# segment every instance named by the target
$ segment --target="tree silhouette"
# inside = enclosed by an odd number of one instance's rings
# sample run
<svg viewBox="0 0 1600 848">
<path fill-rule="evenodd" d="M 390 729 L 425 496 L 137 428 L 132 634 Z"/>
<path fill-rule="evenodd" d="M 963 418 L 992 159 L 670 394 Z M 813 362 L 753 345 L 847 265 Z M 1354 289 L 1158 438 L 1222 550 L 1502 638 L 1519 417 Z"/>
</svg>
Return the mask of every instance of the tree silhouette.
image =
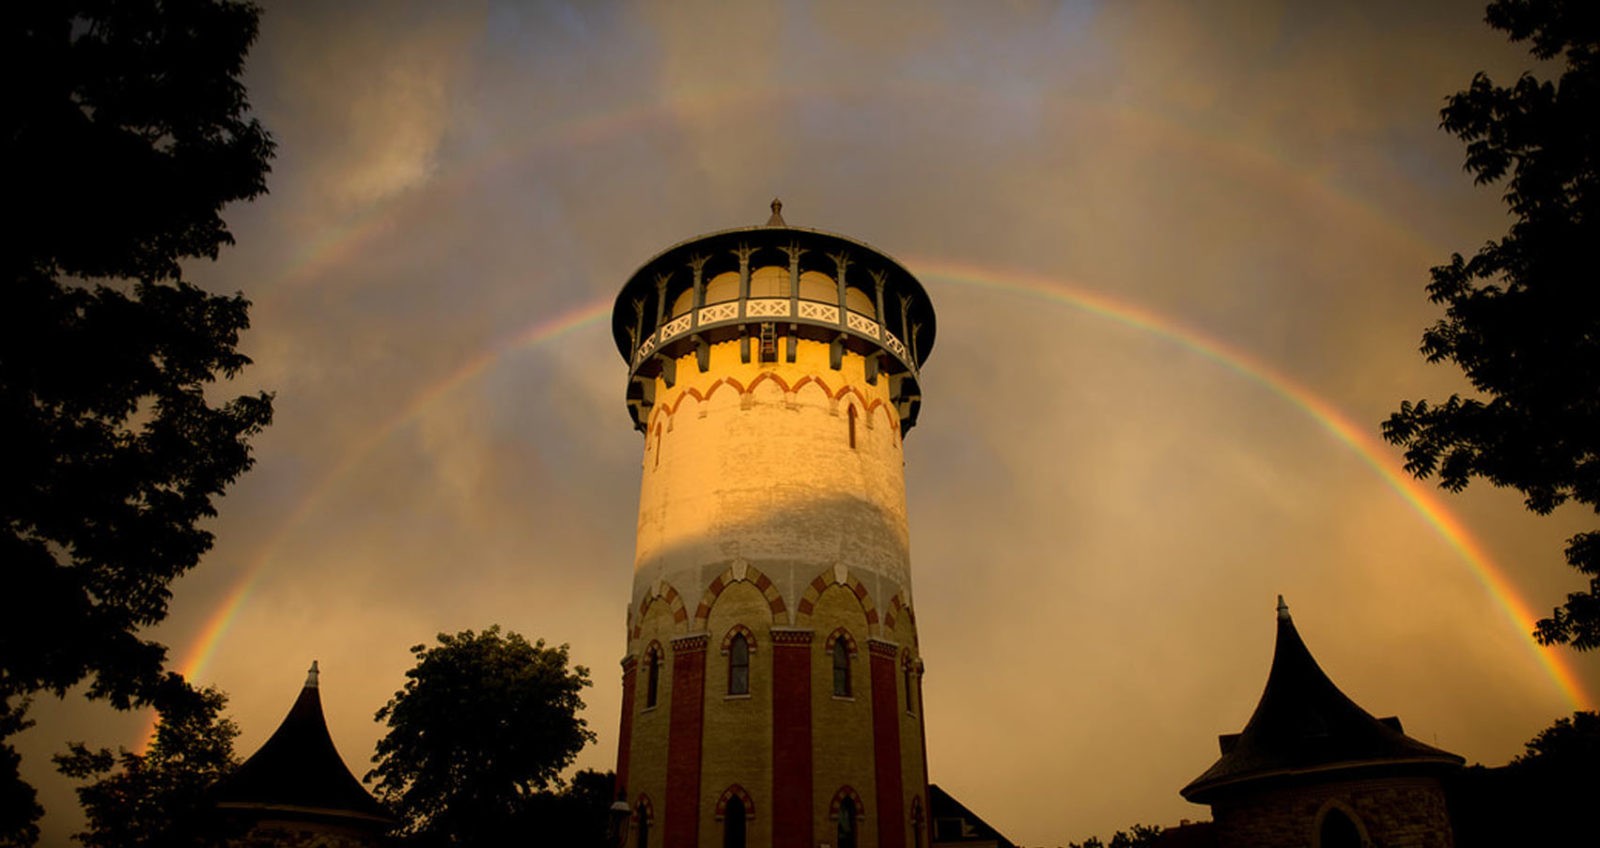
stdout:
<svg viewBox="0 0 1600 848">
<path fill-rule="evenodd" d="M 415 645 L 411 650 L 417 659 L 405 685 L 376 715 L 376 721 L 387 722 L 388 732 L 378 743 L 374 768 L 364 779 L 374 783 L 377 796 L 406 820 L 401 832 L 418 844 L 459 846 L 500 845 L 528 837 L 523 831 L 530 810 L 542 803 L 539 792 L 559 783 L 558 775 L 595 736 L 577 714 L 584 707 L 580 691 L 591 684 L 585 667 L 568 668 L 567 645 L 548 649 L 542 639 L 532 644 L 516 633 L 502 634 L 497 624 L 481 633 L 438 634 L 438 646 Z"/>
<path fill-rule="evenodd" d="M 212 401 L 217 380 L 233 377 L 250 361 L 236 350 L 249 305 L 240 295 L 214 295 L 184 280 L 184 261 L 214 257 L 232 238 L 220 215 L 224 205 L 264 193 L 272 140 L 253 117 L 240 79 L 245 53 L 257 34 L 257 8 L 228 0 L 17 0 L 6 5 L 0 45 L 22 82 L 11 87 L 0 130 L 7 231 L 0 247 L 0 574 L 0 740 L 28 725 L 23 715 L 32 692 L 64 692 L 87 678 L 89 695 L 121 709 L 152 702 L 160 694 L 165 648 L 138 633 L 166 617 L 170 582 L 195 565 L 213 540 L 198 522 L 215 514 L 214 499 L 251 464 L 247 441 L 271 420 L 270 398 L 264 394 Z M 36 839 L 34 793 L 15 774 L 15 750 L 0 743 L 0 839 L 27 845 Z"/>
<path fill-rule="evenodd" d="M 1460 367 L 1478 396 L 1453 395 L 1442 404 L 1407 401 L 1382 424 L 1386 440 L 1405 447 L 1406 469 L 1421 479 L 1437 474 L 1442 488 L 1459 492 L 1474 476 L 1521 491 L 1528 509 L 1544 515 L 1570 499 L 1600 511 L 1600 257 L 1593 248 L 1600 243 L 1600 6 L 1589 0 L 1501 0 L 1488 6 L 1487 23 L 1518 41 L 1531 40 L 1534 57 L 1563 62 L 1561 77 L 1555 84 L 1524 73 L 1511 87 L 1497 87 L 1485 73 L 1477 74 L 1468 89 L 1451 96 L 1441 113 L 1443 128 L 1466 142 L 1466 168 L 1480 185 L 1506 180 L 1504 198 L 1514 220 L 1506 236 L 1485 245 L 1469 260 L 1455 253 L 1449 263 L 1431 269 L 1430 300 L 1445 305 L 1445 316 L 1423 334 L 1421 351 L 1430 362 L 1448 361 Z M 1565 552 L 1569 565 L 1588 577 L 1588 591 L 1574 593 L 1537 625 L 1536 636 L 1543 643 L 1568 643 L 1581 651 L 1600 646 L 1600 532 L 1584 532 L 1569 539 Z"/>
<path fill-rule="evenodd" d="M 91 750 L 81 743 L 71 744 L 68 753 L 55 757 L 59 772 L 87 783 L 76 790 L 87 817 L 87 829 L 74 837 L 88 848 L 197 848 L 221 843 L 221 820 L 212 813 L 208 793 L 214 784 L 238 765 L 232 745 L 239 732 L 234 722 L 221 715 L 228 698 L 214 687 L 198 691 L 186 688 L 183 696 L 168 698 L 148 751 L 141 754 L 122 749 L 116 756 L 107 749 Z"/>
</svg>

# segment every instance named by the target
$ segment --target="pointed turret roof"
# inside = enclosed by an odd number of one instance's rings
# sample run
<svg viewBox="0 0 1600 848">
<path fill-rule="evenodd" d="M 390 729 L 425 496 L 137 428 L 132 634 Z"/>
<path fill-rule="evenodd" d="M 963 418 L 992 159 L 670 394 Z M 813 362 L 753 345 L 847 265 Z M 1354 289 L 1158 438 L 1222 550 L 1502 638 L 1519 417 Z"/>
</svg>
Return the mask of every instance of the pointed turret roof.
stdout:
<svg viewBox="0 0 1600 848">
<path fill-rule="evenodd" d="M 394 821 L 352 774 L 336 750 L 325 722 L 320 700 L 319 671 L 314 661 L 302 690 L 287 716 L 266 743 L 216 788 L 217 807 L 230 811 L 254 810 L 361 821 L 385 830 Z"/>
<path fill-rule="evenodd" d="M 1405 736 L 1397 718 L 1375 718 L 1347 697 L 1322 671 L 1296 630 L 1283 598 L 1279 595 L 1275 654 L 1262 697 L 1242 733 L 1219 736 L 1222 757 L 1180 792 L 1187 800 L 1202 804 L 1249 784 L 1345 771 L 1386 772 L 1444 769 L 1462 765 L 1463 758 Z"/>
</svg>

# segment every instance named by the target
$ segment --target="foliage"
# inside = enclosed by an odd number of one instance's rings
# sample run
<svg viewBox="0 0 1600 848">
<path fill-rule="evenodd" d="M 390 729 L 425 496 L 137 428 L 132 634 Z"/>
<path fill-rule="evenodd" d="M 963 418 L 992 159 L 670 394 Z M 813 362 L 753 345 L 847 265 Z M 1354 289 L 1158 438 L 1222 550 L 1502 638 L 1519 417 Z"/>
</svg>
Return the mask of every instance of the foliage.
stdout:
<svg viewBox="0 0 1600 848">
<path fill-rule="evenodd" d="M 195 565 L 213 540 L 198 524 L 215 513 L 214 499 L 251 464 L 247 440 L 270 422 L 270 397 L 259 394 L 218 402 L 206 397 L 218 380 L 235 376 L 250 361 L 236 350 L 249 305 L 241 296 L 213 295 L 183 280 L 183 261 L 214 257 L 232 238 L 219 215 L 226 204 L 263 193 L 272 139 L 252 117 L 240 78 L 244 57 L 257 32 L 257 8 L 235 0 L 18 0 L 7 4 L 0 46 L 26 83 L 12 86 L 0 124 L 0 153 L 8 233 L 0 243 L 0 497 L 0 556 L 6 582 L 0 597 L 0 740 L 19 730 L 28 694 L 64 691 L 88 678 L 88 694 L 122 708 L 152 702 L 160 691 L 166 650 L 138 633 L 165 618 L 172 580 Z M 22 844 L 33 842 L 7 803 L 0 829 Z M 19 798 L 32 791 L 0 767 L 0 798 Z M 0 766 L 16 760 L 16 751 L 0 743 Z"/>
<path fill-rule="evenodd" d="M 1134 824 L 1129 831 L 1118 830 L 1107 844 L 1098 837 L 1090 837 L 1082 843 L 1068 843 L 1068 848 L 1151 848 L 1156 845 L 1163 829 L 1159 826 Z"/>
<path fill-rule="evenodd" d="M 222 716 L 227 697 L 214 687 L 198 691 L 188 689 L 186 696 L 169 698 L 147 751 L 141 754 L 122 749 L 115 756 L 108 749 L 90 750 L 81 743 L 72 743 L 68 753 L 55 758 L 59 772 L 86 783 L 76 790 L 88 820 L 88 829 L 74 837 L 90 848 L 177 848 L 218 844 L 218 820 L 209 810 L 208 790 L 238 765 L 232 746 L 239 731 L 233 721 Z"/>
<path fill-rule="evenodd" d="M 1557 720 L 1527 743 L 1525 753 L 1502 767 L 1473 766 L 1450 778 L 1447 787 L 1458 848 L 1472 848 L 1518 844 L 1568 844 L 1575 834 L 1600 832 L 1600 809 L 1593 800 L 1600 795 L 1600 713 L 1588 711 Z"/>
<path fill-rule="evenodd" d="M 1512 760 L 1512 765 L 1529 765 L 1538 763 L 1591 771 L 1600 777 L 1600 711 L 1578 711 L 1569 718 L 1558 719 L 1549 727 L 1525 744 L 1525 753 Z"/>
<path fill-rule="evenodd" d="M 547 648 L 543 640 L 531 644 L 516 632 L 502 635 L 498 624 L 481 633 L 438 634 L 438 646 L 417 645 L 411 649 L 417 660 L 403 688 L 374 717 L 389 729 L 378 743 L 374 769 L 364 779 L 375 784 L 376 795 L 406 820 L 401 832 L 421 843 L 460 846 L 503 844 L 513 836 L 542 789 L 559 784 L 558 775 L 595 736 L 577 714 L 584 706 L 580 691 L 591 684 L 585 667 L 575 665 L 569 673 L 567 647 Z"/>
<path fill-rule="evenodd" d="M 1556 84 L 1524 74 L 1511 86 L 1502 88 L 1481 72 L 1441 110 L 1442 127 L 1466 142 L 1466 168 L 1480 184 L 1507 180 L 1504 198 L 1514 220 L 1506 236 L 1483 246 L 1469 261 L 1455 253 L 1449 263 L 1431 269 L 1430 300 L 1445 305 L 1445 316 L 1423 334 L 1421 351 L 1430 362 L 1448 361 L 1460 367 L 1480 397 L 1452 396 L 1442 404 L 1404 402 L 1382 425 L 1386 440 L 1405 447 L 1406 469 L 1421 479 L 1437 474 L 1441 487 L 1459 492 L 1474 476 L 1521 491 L 1529 510 L 1544 515 L 1569 500 L 1600 510 L 1600 264 L 1593 246 L 1600 242 L 1600 7 L 1590 0 L 1499 0 L 1488 7 L 1487 22 L 1517 41 L 1531 40 L 1534 57 L 1564 63 Z M 1542 643 L 1568 643 L 1582 651 L 1600 646 L 1600 531 L 1572 536 L 1564 553 L 1569 564 L 1589 578 L 1588 592 L 1574 593 L 1537 626 L 1536 636 Z"/>
<path fill-rule="evenodd" d="M 560 792 L 544 791 L 538 792 L 524 817 L 524 823 L 517 829 L 526 844 L 556 848 L 613 848 L 615 843 L 607 838 L 611 804 L 614 800 L 615 773 L 581 770 Z"/>
</svg>

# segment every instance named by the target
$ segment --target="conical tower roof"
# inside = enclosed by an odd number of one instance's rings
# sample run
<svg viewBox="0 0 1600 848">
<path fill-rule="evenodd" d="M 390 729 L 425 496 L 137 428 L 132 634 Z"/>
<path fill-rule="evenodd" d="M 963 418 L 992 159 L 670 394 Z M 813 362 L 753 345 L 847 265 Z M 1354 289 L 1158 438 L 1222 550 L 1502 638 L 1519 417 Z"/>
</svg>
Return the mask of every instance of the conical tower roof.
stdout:
<svg viewBox="0 0 1600 848">
<path fill-rule="evenodd" d="M 340 819 L 350 823 L 360 822 L 378 829 L 387 829 L 394 821 L 349 771 L 335 747 L 328 731 L 321 706 L 317 664 L 313 662 L 303 689 L 285 719 L 262 747 L 216 788 L 217 808 L 229 812 L 250 811 L 271 812 L 275 817 L 299 815 L 320 819 Z"/>
<path fill-rule="evenodd" d="M 1323 672 L 1303 642 L 1280 595 L 1274 658 L 1262 697 L 1242 733 L 1220 736 L 1222 757 L 1180 792 L 1188 801 L 1206 803 L 1247 785 L 1353 771 L 1384 773 L 1426 771 L 1460 766 L 1464 758 L 1425 744 L 1403 734 L 1398 718 L 1377 719 L 1348 698 Z"/>
</svg>

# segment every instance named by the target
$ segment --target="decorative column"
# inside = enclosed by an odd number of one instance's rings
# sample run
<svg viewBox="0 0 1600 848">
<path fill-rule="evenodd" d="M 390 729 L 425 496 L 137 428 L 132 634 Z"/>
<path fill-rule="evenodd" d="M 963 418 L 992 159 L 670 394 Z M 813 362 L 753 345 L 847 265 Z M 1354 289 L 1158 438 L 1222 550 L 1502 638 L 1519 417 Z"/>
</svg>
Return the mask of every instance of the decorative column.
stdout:
<svg viewBox="0 0 1600 848">
<path fill-rule="evenodd" d="M 632 743 L 636 680 L 638 657 L 630 655 L 622 661 L 623 676 L 622 713 L 618 738 L 618 755 L 615 778 L 614 793 L 627 798 L 629 767 L 629 757 Z"/>
<path fill-rule="evenodd" d="M 883 848 L 903 848 L 905 844 L 905 829 L 899 710 L 896 686 L 896 667 L 900 649 L 894 643 L 876 639 L 869 639 L 870 669 L 879 845 Z"/>
<path fill-rule="evenodd" d="M 773 648 L 773 848 L 813 848 L 813 759 L 810 656 L 813 631 L 804 629 L 773 628 L 770 635 Z"/>
<path fill-rule="evenodd" d="M 698 801 L 701 771 L 706 649 L 708 640 L 706 634 L 695 634 L 672 639 L 673 665 L 670 724 L 668 734 L 667 785 L 663 832 L 665 848 L 696 848 L 698 841 Z"/>
</svg>

